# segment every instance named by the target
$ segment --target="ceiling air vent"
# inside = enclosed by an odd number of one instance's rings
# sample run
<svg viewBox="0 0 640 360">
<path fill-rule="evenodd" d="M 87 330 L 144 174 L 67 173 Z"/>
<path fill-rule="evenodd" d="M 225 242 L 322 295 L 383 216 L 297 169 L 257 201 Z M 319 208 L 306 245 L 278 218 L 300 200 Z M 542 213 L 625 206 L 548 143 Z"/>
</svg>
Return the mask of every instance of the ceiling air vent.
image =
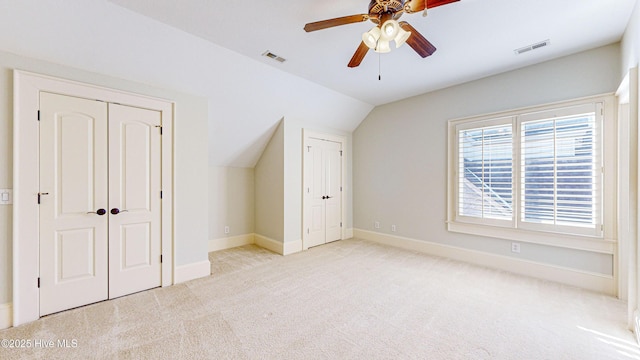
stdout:
<svg viewBox="0 0 640 360">
<path fill-rule="evenodd" d="M 533 44 L 514 50 L 514 53 L 517 55 L 525 53 L 534 50 L 550 45 L 550 41 L 548 38 L 547 40 Z"/>
<path fill-rule="evenodd" d="M 275 60 L 281 63 L 285 62 L 287 60 L 267 50 L 261 55 Z"/>
</svg>

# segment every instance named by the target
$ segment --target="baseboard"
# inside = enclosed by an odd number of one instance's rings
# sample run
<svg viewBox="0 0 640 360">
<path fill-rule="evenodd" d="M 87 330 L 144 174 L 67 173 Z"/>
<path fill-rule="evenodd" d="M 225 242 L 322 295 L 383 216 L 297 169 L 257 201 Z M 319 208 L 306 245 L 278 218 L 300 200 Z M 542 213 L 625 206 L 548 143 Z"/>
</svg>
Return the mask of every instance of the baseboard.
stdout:
<svg viewBox="0 0 640 360">
<path fill-rule="evenodd" d="M 254 234 L 254 240 L 255 244 L 259 246 L 279 254 L 284 255 L 284 244 L 278 241 L 259 234 Z"/>
<path fill-rule="evenodd" d="M 302 239 L 299 240 L 290 242 L 285 242 L 283 245 L 283 255 L 288 255 L 293 254 L 299 252 L 301 252 L 303 249 Z"/>
<path fill-rule="evenodd" d="M 205 277 L 211 275 L 211 265 L 208 259 L 200 262 L 178 266 L 176 266 L 174 276 L 174 284 L 182 283 L 199 278 Z"/>
<path fill-rule="evenodd" d="M 254 233 L 230 237 L 209 240 L 208 252 L 230 249 L 236 247 L 252 244 L 254 244 Z"/>
<path fill-rule="evenodd" d="M 349 228 L 344 230 L 344 235 L 343 239 L 349 239 L 353 238 L 354 234 L 354 230 L 353 228 Z"/>
<path fill-rule="evenodd" d="M 506 271 L 518 274 L 561 283 L 613 296 L 616 296 L 616 286 L 613 276 L 599 274 L 514 258 L 430 242 L 390 235 L 358 229 L 354 229 L 355 237 L 383 244 L 456 260 Z"/>
<path fill-rule="evenodd" d="M 7 303 L 5 304 L 0 304 L 0 330 L 8 328 L 13 326 L 12 315 L 13 312 L 12 307 L 12 303 Z"/>
</svg>

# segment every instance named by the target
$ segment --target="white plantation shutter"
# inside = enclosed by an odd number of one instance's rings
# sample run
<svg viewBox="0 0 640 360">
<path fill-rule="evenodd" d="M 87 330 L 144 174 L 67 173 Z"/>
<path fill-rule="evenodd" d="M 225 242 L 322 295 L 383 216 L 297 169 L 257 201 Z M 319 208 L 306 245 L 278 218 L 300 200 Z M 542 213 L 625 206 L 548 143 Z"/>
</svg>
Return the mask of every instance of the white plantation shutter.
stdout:
<svg viewBox="0 0 640 360">
<path fill-rule="evenodd" d="M 593 234 L 599 230 L 601 221 L 601 177 L 600 118 L 596 104 L 561 109 L 535 114 L 523 115 L 520 119 L 520 226 L 534 229 Z"/>
<path fill-rule="evenodd" d="M 478 128 L 465 129 L 459 132 L 459 161 L 458 180 L 459 194 L 458 215 L 486 219 L 511 220 L 513 216 L 512 201 L 513 196 L 512 183 L 513 134 L 512 129 L 512 123 Z"/>
<path fill-rule="evenodd" d="M 455 221 L 471 223 L 577 235 L 602 236 L 602 140 L 602 103 L 586 104 L 512 116 L 508 117 L 459 122 L 455 126 Z"/>
</svg>

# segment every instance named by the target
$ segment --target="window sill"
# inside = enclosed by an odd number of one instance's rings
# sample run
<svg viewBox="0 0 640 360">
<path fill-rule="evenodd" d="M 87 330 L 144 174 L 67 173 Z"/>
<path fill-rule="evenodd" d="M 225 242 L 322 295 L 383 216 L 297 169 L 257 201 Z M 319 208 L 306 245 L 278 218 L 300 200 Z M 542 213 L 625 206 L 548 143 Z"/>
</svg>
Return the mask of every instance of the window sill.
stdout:
<svg viewBox="0 0 640 360">
<path fill-rule="evenodd" d="M 616 247 L 616 241 L 609 239 L 597 237 L 583 236 L 556 233 L 532 231 L 528 230 L 508 228 L 450 221 L 446 223 L 448 231 L 474 235 L 490 237 L 557 247 L 560 247 L 606 254 L 614 254 Z"/>
</svg>

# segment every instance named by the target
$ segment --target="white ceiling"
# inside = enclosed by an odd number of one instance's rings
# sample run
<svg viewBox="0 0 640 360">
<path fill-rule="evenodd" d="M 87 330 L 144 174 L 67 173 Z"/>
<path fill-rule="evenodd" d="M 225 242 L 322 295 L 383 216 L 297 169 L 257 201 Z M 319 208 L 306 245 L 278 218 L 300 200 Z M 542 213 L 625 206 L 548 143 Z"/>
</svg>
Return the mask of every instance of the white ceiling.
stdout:
<svg viewBox="0 0 640 360">
<path fill-rule="evenodd" d="M 214 166 L 254 167 L 279 121 L 284 119 L 315 130 L 331 129 L 347 133 L 352 132 L 375 106 L 445 87 L 619 41 L 627 24 L 636 0 L 466 0 L 432 9 L 425 19 L 420 14 L 404 15 L 402 19 L 408 21 L 439 49 L 433 56 L 422 59 L 406 45 L 382 56 L 369 52 L 360 67 L 351 70 L 346 66 L 360 41 L 361 34 L 373 25 L 369 22 L 354 24 L 308 33 L 303 30 L 304 23 L 366 12 L 369 0 L 304 0 L 288 1 L 246 0 L 242 1 L 202 0 L 0 0 L 0 50 L 75 68 L 196 95 L 206 99 L 209 107 L 209 154 L 204 154 Z M 550 38 L 551 46 L 518 56 L 512 50 Z M 278 63 L 261 55 L 266 49 L 287 59 L 286 63 Z M 377 80 L 380 65 L 383 80 Z"/>
<path fill-rule="evenodd" d="M 401 19 L 409 22 L 438 48 L 433 56 L 422 59 L 408 45 L 379 56 L 371 50 L 359 68 L 351 69 L 346 66 L 360 42 L 361 34 L 374 26 L 369 22 L 351 24 L 310 33 L 303 31 L 304 23 L 342 16 L 367 13 L 369 0 L 306 0 L 284 1 L 246 0 L 241 2 L 224 0 L 110 0 L 115 3 L 287 72 L 373 105 L 379 105 L 448 86 L 619 41 L 628 22 L 635 0 L 465 0 L 431 9 L 427 17 L 417 14 L 404 14 Z M 516 57 L 513 50 L 547 39 L 551 40 L 551 46 Z M 266 49 L 287 59 L 283 65 L 261 55 Z M 380 66 L 382 81 L 377 80 Z"/>
</svg>

